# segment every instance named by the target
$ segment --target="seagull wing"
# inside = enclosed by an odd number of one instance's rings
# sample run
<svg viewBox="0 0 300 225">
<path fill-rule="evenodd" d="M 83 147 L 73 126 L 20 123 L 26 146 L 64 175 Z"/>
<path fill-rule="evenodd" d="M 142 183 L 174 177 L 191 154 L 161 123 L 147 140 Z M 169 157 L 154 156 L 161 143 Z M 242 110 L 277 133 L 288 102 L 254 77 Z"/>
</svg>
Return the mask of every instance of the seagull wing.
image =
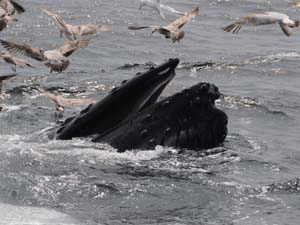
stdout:
<svg viewBox="0 0 300 225">
<path fill-rule="evenodd" d="M 64 98 L 64 103 L 70 105 L 78 105 L 87 104 L 91 104 L 96 103 L 96 99 L 85 98 L 77 99 L 70 99 Z"/>
<path fill-rule="evenodd" d="M 20 14 L 25 12 L 25 11 L 24 7 L 19 4 L 13 0 L 10 0 L 11 3 L 15 9 L 15 11 L 16 9 L 19 14 L 20 12 Z"/>
<path fill-rule="evenodd" d="M 56 50 L 60 52 L 63 56 L 67 57 L 71 55 L 74 52 L 80 48 L 84 48 L 87 47 L 90 41 L 89 39 L 83 39 L 81 40 L 77 40 L 69 41 L 64 45 Z"/>
<path fill-rule="evenodd" d="M 69 33 L 69 31 L 67 25 L 61 16 L 55 13 L 43 8 L 42 10 L 47 13 L 50 17 L 52 17 L 53 20 L 59 25 L 60 29 L 61 29 Z"/>
<path fill-rule="evenodd" d="M 285 24 L 281 22 L 279 24 L 281 28 L 285 35 L 290 36 L 292 34 L 290 29 L 287 24 Z"/>
<path fill-rule="evenodd" d="M 97 28 L 95 24 L 95 26 L 89 25 L 80 25 L 80 35 L 84 36 L 93 35 L 97 33 Z"/>
<path fill-rule="evenodd" d="M 161 28 L 160 26 L 155 25 L 149 26 L 143 25 L 139 26 L 141 25 L 131 25 L 133 26 L 128 26 L 128 29 L 133 30 L 137 30 L 151 28 L 149 29 L 157 30 Z"/>
<path fill-rule="evenodd" d="M 238 33 L 240 29 L 241 29 L 243 25 L 250 25 L 255 26 L 262 25 L 273 24 L 277 22 L 278 21 L 277 18 L 272 15 L 271 15 L 268 13 L 264 13 L 260 14 L 253 14 L 246 16 L 234 23 L 224 28 L 225 33 L 226 32 L 229 32 Z"/>
<path fill-rule="evenodd" d="M 0 32 L 6 28 L 7 24 L 8 23 L 4 20 L 0 18 Z"/>
<path fill-rule="evenodd" d="M 35 67 L 26 61 L 22 59 L 14 57 L 15 56 L 11 56 L 14 61 L 17 65 L 25 65 L 32 68 L 36 68 Z"/>
<path fill-rule="evenodd" d="M 195 7 L 192 11 L 186 13 L 182 16 L 179 17 L 174 21 L 166 26 L 168 28 L 174 31 L 175 31 L 181 28 L 182 27 L 190 20 L 194 17 L 198 15 L 199 15 L 199 7 Z"/>
<path fill-rule="evenodd" d="M 8 75 L 0 76 L 0 82 L 6 81 L 12 79 L 17 75 L 15 74 L 10 74 Z"/>
<path fill-rule="evenodd" d="M 55 94 L 52 93 L 47 90 L 43 87 L 39 86 L 41 85 L 37 85 L 34 87 L 44 95 L 49 98 L 53 101 L 58 105 L 60 106 L 73 105 L 91 104 L 92 104 L 96 102 L 96 99 L 88 99 L 90 98 L 83 99 L 85 98 L 79 99 L 73 99 L 65 98 L 59 95 Z"/>
<path fill-rule="evenodd" d="M 35 88 L 45 96 L 47 97 L 56 103 L 57 105 L 62 106 L 63 104 L 61 100 L 62 97 L 57 95 L 53 94 L 47 90 L 43 87 L 38 84 L 33 83 L 35 84 Z"/>
<path fill-rule="evenodd" d="M 142 29 L 151 28 L 151 26 L 145 26 L 141 25 L 143 26 L 137 25 L 132 25 L 127 27 L 129 28 L 127 29 L 134 30 L 138 30 Z"/>
<path fill-rule="evenodd" d="M 32 48 L 30 45 L 26 44 L 17 44 L 16 42 L 12 42 L 6 41 L 0 39 L 0 41 L 4 48 L 5 48 L 11 53 L 16 53 L 21 54 L 39 61 L 44 61 L 45 59 L 43 52 L 44 50 L 40 48 Z"/>
<path fill-rule="evenodd" d="M 112 26 L 108 25 L 95 25 L 97 26 L 97 30 L 104 31 L 108 31 L 112 30 Z"/>
<path fill-rule="evenodd" d="M 104 26 L 93 24 L 89 24 L 85 25 L 80 25 L 80 35 L 84 36 L 96 34 L 98 30 L 103 31 L 107 31 L 112 29 L 112 27 L 110 26 L 102 25 Z"/>
</svg>

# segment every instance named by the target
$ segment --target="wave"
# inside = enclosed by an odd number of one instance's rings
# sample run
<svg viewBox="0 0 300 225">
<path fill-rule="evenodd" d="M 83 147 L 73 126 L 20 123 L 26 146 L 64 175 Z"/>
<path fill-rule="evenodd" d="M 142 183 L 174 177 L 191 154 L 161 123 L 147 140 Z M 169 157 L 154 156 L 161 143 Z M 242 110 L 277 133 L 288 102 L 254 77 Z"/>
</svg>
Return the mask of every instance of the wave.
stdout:
<svg viewBox="0 0 300 225">
<path fill-rule="evenodd" d="M 292 179 L 282 181 L 277 183 L 273 183 L 273 184 L 267 186 L 266 188 L 268 192 L 275 193 L 279 192 L 282 193 L 300 193 L 300 178 L 297 177 Z"/>
<path fill-rule="evenodd" d="M 290 52 L 284 53 L 285 52 L 281 53 L 262 56 L 257 56 L 247 59 L 245 59 L 239 62 L 222 62 L 218 61 L 196 62 L 183 62 L 178 65 L 177 69 L 180 70 L 190 70 L 195 71 L 205 69 L 216 70 L 220 71 L 221 70 L 234 70 L 240 67 L 246 66 L 247 65 L 268 64 L 273 63 L 277 63 L 289 60 L 299 60 L 300 56 L 300 54 L 296 52 Z"/>
<path fill-rule="evenodd" d="M 147 62 L 145 63 L 140 64 L 138 63 L 129 63 L 125 64 L 122 66 L 116 68 L 116 70 L 123 70 L 140 69 L 147 70 L 155 67 L 156 66 L 158 65 L 152 62 Z"/>
<path fill-rule="evenodd" d="M 294 59 L 296 60 L 300 58 L 300 54 L 296 52 L 290 52 L 286 53 L 282 53 L 274 54 L 263 56 L 258 56 L 248 59 L 243 60 L 240 64 L 241 65 L 248 65 L 265 64 L 281 62 L 285 60 Z"/>
<path fill-rule="evenodd" d="M 260 111 L 276 116 L 277 115 L 282 117 L 283 116 L 287 118 L 292 119 L 292 118 L 286 111 L 282 111 L 287 109 L 290 108 L 286 106 L 284 107 L 280 107 L 284 110 L 279 110 L 281 109 L 277 107 L 275 109 L 273 105 L 271 102 L 267 102 L 261 99 L 243 96 L 238 96 L 222 95 L 219 100 L 216 101 L 216 103 L 219 107 L 223 108 L 239 110 L 244 109 L 255 110 L 259 112 Z"/>
</svg>

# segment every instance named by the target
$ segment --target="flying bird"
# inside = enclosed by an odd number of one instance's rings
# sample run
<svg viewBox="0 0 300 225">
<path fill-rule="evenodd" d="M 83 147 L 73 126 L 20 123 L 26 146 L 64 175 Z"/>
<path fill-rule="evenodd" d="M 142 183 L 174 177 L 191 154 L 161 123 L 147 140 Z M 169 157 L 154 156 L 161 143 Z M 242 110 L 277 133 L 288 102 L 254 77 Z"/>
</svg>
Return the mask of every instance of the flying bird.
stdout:
<svg viewBox="0 0 300 225">
<path fill-rule="evenodd" d="M 199 15 L 199 9 L 200 8 L 196 7 L 192 10 L 193 11 L 187 12 L 182 16 L 179 17 L 174 21 L 166 26 L 152 25 L 154 26 L 145 26 L 133 25 L 128 27 L 128 29 L 135 30 L 143 29 L 148 28 L 152 29 L 153 31 L 152 33 L 156 31 L 165 36 L 165 38 L 169 39 L 170 38 L 172 39 L 173 43 L 178 42 L 184 37 L 184 31 L 177 31 L 181 28 L 189 21 L 194 17 Z"/>
<path fill-rule="evenodd" d="M 140 10 L 145 6 L 147 6 L 153 9 L 158 12 L 160 16 L 164 19 L 165 19 L 165 17 L 162 11 L 164 10 L 180 15 L 184 15 L 184 13 L 177 10 L 169 6 L 163 4 L 162 5 L 160 0 L 140 0 L 140 4 L 139 9 Z"/>
<path fill-rule="evenodd" d="M 292 20 L 285 14 L 274 12 L 266 12 L 264 13 L 251 14 L 247 16 L 246 16 L 234 23 L 224 28 L 224 31 L 227 32 L 238 33 L 242 26 L 247 25 L 257 26 L 260 25 L 265 25 L 278 23 L 280 26 L 285 35 L 290 36 L 291 34 L 291 28 L 298 27 L 299 27 L 299 21 L 296 21 Z"/>
<path fill-rule="evenodd" d="M 5 62 L 9 64 L 11 64 L 11 68 L 15 73 L 16 71 L 16 67 L 18 66 L 22 68 L 24 64 L 25 66 L 26 64 L 26 66 L 34 68 L 31 64 L 22 59 L 17 58 L 9 54 L 8 52 L 0 51 L 0 57 L 2 57 Z"/>
<path fill-rule="evenodd" d="M 298 1 L 294 1 L 287 4 L 290 6 L 296 8 L 296 7 L 300 7 L 300 2 Z"/>
<path fill-rule="evenodd" d="M 26 12 L 25 11 L 24 7 L 17 3 L 16 1 L 12 0 L 0 0 L 0 7 L 4 9 L 9 16 L 13 15 L 15 12 L 16 11 L 21 14 L 22 13 Z"/>
<path fill-rule="evenodd" d="M 57 48 L 53 50 L 45 50 L 42 48 L 34 48 L 27 44 L 18 44 L 14 42 L 5 41 L 0 39 L 1 44 L 11 53 L 16 53 L 21 54 L 39 61 L 45 62 L 45 65 L 50 68 L 50 74 L 53 71 L 60 72 L 64 71 L 69 65 L 70 61 L 66 59 L 70 55 L 81 48 L 86 48 L 91 40 L 88 39 L 84 40 L 75 40 L 69 41 L 61 47 Z"/>
<path fill-rule="evenodd" d="M 108 31 L 112 29 L 112 27 L 107 25 L 86 24 L 80 25 L 73 25 L 65 23 L 65 22 L 62 17 L 55 13 L 47 10 L 48 9 L 41 9 L 45 12 L 50 16 L 51 16 L 53 20 L 57 23 L 60 29 L 60 36 L 61 38 L 64 33 L 68 40 L 77 40 L 76 35 L 83 36 L 88 36 L 93 35 L 97 33 L 97 31 Z"/>
<path fill-rule="evenodd" d="M 60 112 L 64 112 L 64 110 L 65 106 L 70 105 L 78 105 L 91 104 L 96 103 L 96 99 L 86 98 L 77 99 L 65 98 L 57 94 L 52 93 L 47 90 L 45 88 L 38 84 L 34 83 L 35 84 L 35 88 L 42 94 L 52 100 L 56 105 L 56 110 Z"/>
</svg>

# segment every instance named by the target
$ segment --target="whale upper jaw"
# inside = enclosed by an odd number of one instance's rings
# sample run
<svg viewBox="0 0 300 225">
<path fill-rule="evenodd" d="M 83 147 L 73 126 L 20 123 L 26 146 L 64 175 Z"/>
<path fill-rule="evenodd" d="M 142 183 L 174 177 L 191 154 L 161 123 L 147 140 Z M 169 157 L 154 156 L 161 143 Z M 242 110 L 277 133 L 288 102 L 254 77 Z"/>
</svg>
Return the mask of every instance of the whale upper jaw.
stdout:
<svg viewBox="0 0 300 225">
<path fill-rule="evenodd" d="M 179 59 L 170 59 L 162 64 L 143 73 L 138 74 L 130 80 L 125 82 L 120 86 L 111 91 L 107 96 L 100 101 L 86 108 L 78 115 L 72 118 L 67 119 L 63 124 L 58 127 L 48 136 L 57 139 L 70 139 L 74 137 L 81 137 L 94 135 L 98 135 L 112 128 L 134 114 L 154 104 L 166 86 L 175 76 L 175 69 L 179 63 Z"/>
</svg>

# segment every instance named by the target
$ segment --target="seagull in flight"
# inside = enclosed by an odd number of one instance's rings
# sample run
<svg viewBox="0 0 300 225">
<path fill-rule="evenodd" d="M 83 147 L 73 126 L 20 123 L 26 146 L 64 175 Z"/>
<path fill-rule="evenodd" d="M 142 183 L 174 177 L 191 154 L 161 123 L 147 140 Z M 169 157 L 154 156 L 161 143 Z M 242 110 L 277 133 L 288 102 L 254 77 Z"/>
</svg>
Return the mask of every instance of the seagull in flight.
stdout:
<svg viewBox="0 0 300 225">
<path fill-rule="evenodd" d="M 140 0 L 140 4 L 139 9 L 140 10 L 145 6 L 147 6 L 153 9 L 158 12 L 160 16 L 164 19 L 165 19 L 165 17 L 162 11 L 163 10 L 169 11 L 176 14 L 180 15 L 184 15 L 184 13 L 177 10 L 169 6 L 163 4 L 162 5 L 160 0 Z"/>
<path fill-rule="evenodd" d="M 145 26 L 133 25 L 128 27 L 128 29 L 134 30 L 138 30 L 148 28 L 152 29 L 153 31 L 152 33 L 156 31 L 165 36 L 165 38 L 169 39 L 170 38 L 172 39 L 173 43 L 178 42 L 184 37 L 184 31 L 179 31 L 180 27 L 181 28 L 189 21 L 194 17 L 199 15 L 199 9 L 200 8 L 196 7 L 192 10 L 193 11 L 187 12 L 182 16 L 179 17 L 174 21 L 166 26 L 153 25 L 151 26 Z"/>
<path fill-rule="evenodd" d="M 69 65 L 70 61 L 66 59 L 70 55 L 81 48 L 86 48 L 90 41 L 89 39 L 75 40 L 69 41 L 62 46 L 53 50 L 46 50 L 42 48 L 34 48 L 29 45 L 25 43 L 23 44 L 19 44 L 15 42 L 11 41 L 11 42 L 0 39 L 1 44 L 11 53 L 16 53 L 21 54 L 39 61 L 44 62 L 46 66 L 50 68 L 50 74 L 53 71 L 60 72 L 64 71 Z"/>
<path fill-rule="evenodd" d="M 16 67 L 19 66 L 22 68 L 24 64 L 25 66 L 26 64 L 26 66 L 34 68 L 31 64 L 22 59 L 17 58 L 9 54 L 8 52 L 0 51 L 0 57 L 2 57 L 5 62 L 9 64 L 11 64 L 11 68 L 15 73 L 16 71 Z"/>
<path fill-rule="evenodd" d="M 8 15 L 8 16 L 12 16 L 15 12 L 16 11 L 20 14 L 25 12 L 25 11 L 24 7 L 17 3 L 16 1 L 12 0 L 0 0 L 0 7 L 4 9 Z"/>
<path fill-rule="evenodd" d="M 53 101 L 56 105 L 56 110 L 60 112 L 64 112 L 64 110 L 65 106 L 70 105 L 77 105 L 92 104 L 96 103 L 96 99 L 86 98 L 77 99 L 65 98 L 57 94 L 52 93 L 47 90 L 45 88 L 38 84 L 34 83 L 35 87 L 39 92 Z"/>
<path fill-rule="evenodd" d="M 282 30 L 285 35 L 289 36 L 293 33 L 291 33 L 291 28 L 298 27 L 299 27 L 299 21 L 296 21 L 292 20 L 285 14 L 274 12 L 267 12 L 263 13 L 251 14 L 246 16 L 234 23 L 224 28 L 224 31 L 227 32 L 238 33 L 242 26 L 247 25 L 257 26 L 260 25 L 265 25 L 278 23 L 280 26 Z"/>
<path fill-rule="evenodd" d="M 108 31 L 112 29 L 112 27 L 107 25 L 86 24 L 80 25 L 73 25 L 65 23 L 65 22 L 62 17 L 57 14 L 46 9 L 41 9 L 45 12 L 57 23 L 60 29 L 60 36 L 61 38 L 64 33 L 68 40 L 77 40 L 76 35 L 83 36 L 88 36 L 93 35 L 97 33 L 97 31 Z"/>
</svg>

